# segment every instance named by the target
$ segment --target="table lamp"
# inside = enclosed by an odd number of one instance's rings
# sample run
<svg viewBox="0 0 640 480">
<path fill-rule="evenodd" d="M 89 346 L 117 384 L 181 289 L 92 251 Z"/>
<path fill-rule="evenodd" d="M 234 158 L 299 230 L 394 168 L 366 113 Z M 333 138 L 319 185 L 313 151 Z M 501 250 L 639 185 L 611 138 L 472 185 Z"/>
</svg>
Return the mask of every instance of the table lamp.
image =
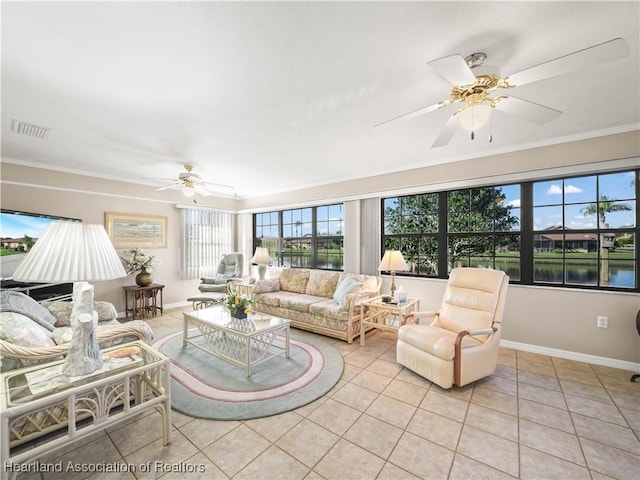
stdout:
<svg viewBox="0 0 640 480">
<path fill-rule="evenodd" d="M 392 279 L 391 288 L 391 296 L 393 297 L 396 289 L 395 284 L 395 273 L 398 271 L 408 271 L 410 270 L 408 265 L 403 257 L 402 253 L 398 250 L 386 250 L 378 268 L 381 271 L 389 271 Z"/>
<path fill-rule="evenodd" d="M 258 264 L 258 269 L 259 279 L 263 281 L 266 269 L 266 265 L 271 261 L 267 247 L 257 247 L 253 256 L 250 261 L 251 263 Z"/>
<path fill-rule="evenodd" d="M 73 282 L 73 306 L 70 320 L 73 332 L 69 350 L 63 369 L 63 374 L 69 376 L 87 375 L 102 367 L 103 361 L 96 338 L 98 316 L 93 307 L 94 288 L 87 281 L 110 280 L 127 276 L 121 261 L 103 226 L 98 224 L 85 224 L 73 222 L 54 222 L 49 225 L 15 271 L 13 277 L 16 281 L 51 283 Z"/>
</svg>

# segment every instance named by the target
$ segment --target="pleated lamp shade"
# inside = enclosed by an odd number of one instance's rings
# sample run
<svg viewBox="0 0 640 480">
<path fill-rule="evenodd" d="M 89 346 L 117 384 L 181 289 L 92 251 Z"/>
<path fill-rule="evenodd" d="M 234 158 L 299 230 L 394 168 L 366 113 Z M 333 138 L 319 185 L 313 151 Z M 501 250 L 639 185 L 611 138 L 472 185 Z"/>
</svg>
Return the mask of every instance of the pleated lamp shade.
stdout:
<svg viewBox="0 0 640 480">
<path fill-rule="evenodd" d="M 72 282 L 109 280 L 123 277 L 127 275 L 120 259 L 103 226 L 98 224 L 85 224 L 73 222 L 54 222 L 48 226 L 13 274 L 14 279 L 21 282 Z"/>
<path fill-rule="evenodd" d="M 410 269 L 404 258 L 402 254 L 399 250 L 386 250 L 378 268 L 378 270 L 395 272 L 398 271 L 406 271 L 410 270 Z"/>
<path fill-rule="evenodd" d="M 249 262 L 256 264 L 264 265 L 268 264 L 271 260 L 269 255 L 268 248 L 264 247 L 256 247 L 254 255 Z"/>
</svg>

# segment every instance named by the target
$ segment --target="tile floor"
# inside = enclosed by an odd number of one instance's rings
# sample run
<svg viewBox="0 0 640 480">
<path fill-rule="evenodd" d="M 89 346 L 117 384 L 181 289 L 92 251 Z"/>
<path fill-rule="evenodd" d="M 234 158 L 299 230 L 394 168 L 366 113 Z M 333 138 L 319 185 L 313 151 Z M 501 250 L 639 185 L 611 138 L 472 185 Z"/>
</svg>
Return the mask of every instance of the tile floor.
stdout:
<svg viewBox="0 0 640 480">
<path fill-rule="evenodd" d="M 640 479 L 640 383 L 630 383 L 630 372 L 502 348 L 497 373 L 475 384 L 445 391 L 395 363 L 395 335 L 388 331 L 368 334 L 366 347 L 326 338 L 344 355 L 345 367 L 341 380 L 326 396 L 302 408 L 273 417 L 243 421 L 207 421 L 173 412 L 173 443 L 163 447 L 160 413 L 150 412 L 40 460 L 82 463 L 119 462 L 137 465 L 151 463 L 151 472 L 36 474 L 20 474 L 19 479 L 52 478 L 161 479 L 471 479 Z M 148 321 L 158 336 L 181 326 L 183 309 L 174 309 Z M 154 469 L 156 460 L 165 468 Z"/>
</svg>

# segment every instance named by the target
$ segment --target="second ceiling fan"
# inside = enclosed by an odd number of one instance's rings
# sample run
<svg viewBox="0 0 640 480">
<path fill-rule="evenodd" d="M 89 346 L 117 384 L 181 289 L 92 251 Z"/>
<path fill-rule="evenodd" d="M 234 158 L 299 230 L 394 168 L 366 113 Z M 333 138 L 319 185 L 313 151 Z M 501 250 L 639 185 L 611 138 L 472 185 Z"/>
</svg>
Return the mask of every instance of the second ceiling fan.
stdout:
<svg viewBox="0 0 640 480">
<path fill-rule="evenodd" d="M 185 196 L 192 197 L 197 193 L 204 196 L 208 196 L 212 194 L 208 189 L 209 188 L 228 191 L 233 189 L 233 186 L 213 183 L 204 180 L 197 174 L 193 172 L 194 165 L 190 164 L 185 164 L 184 167 L 186 171 L 184 172 L 180 172 L 177 179 L 162 179 L 173 182 L 158 188 L 155 190 L 178 189 L 182 189 L 182 191 Z"/>
<path fill-rule="evenodd" d="M 459 126 L 471 131 L 471 139 L 475 138 L 475 131 L 484 126 L 489 120 L 493 110 L 499 111 L 519 116 L 537 124 L 544 124 L 561 115 L 561 111 L 510 95 L 508 91 L 519 86 L 623 58 L 629 54 L 629 46 L 623 38 L 617 38 L 612 40 L 566 55 L 506 76 L 502 77 L 499 68 L 485 65 L 487 55 L 483 53 L 474 53 L 464 58 L 459 55 L 451 55 L 428 62 L 428 65 L 453 85 L 448 99 L 407 113 L 375 125 L 374 128 L 382 127 L 399 120 L 405 120 L 426 114 L 454 104 L 461 103 L 462 107 L 453 113 L 431 146 L 440 147 L 448 144 Z M 490 133 L 489 141 L 493 140 Z"/>
</svg>

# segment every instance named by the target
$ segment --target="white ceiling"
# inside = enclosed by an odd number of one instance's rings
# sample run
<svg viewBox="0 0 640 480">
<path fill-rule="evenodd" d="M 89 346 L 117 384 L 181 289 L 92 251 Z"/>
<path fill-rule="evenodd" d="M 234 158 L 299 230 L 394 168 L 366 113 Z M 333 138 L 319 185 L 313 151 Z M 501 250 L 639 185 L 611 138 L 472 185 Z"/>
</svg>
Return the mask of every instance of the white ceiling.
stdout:
<svg viewBox="0 0 640 480">
<path fill-rule="evenodd" d="M 142 177 L 176 178 L 184 163 L 195 163 L 197 173 L 211 182 L 233 185 L 239 196 L 255 196 L 576 139 L 637 129 L 640 121 L 639 2 L 447 2 L 67 2 L 2 2 L 2 161 L 161 186 L 167 181 L 150 182 Z M 493 143 L 488 143 L 485 135 L 471 142 L 468 132 L 460 130 L 447 146 L 434 149 L 431 144 L 452 112 L 445 109 L 375 130 L 372 125 L 447 98 L 451 85 L 428 66 L 427 61 L 453 54 L 487 53 L 489 64 L 500 66 L 504 75 L 621 36 L 631 47 L 627 58 L 517 88 L 517 96 L 565 112 L 543 127 L 497 111 L 492 117 Z M 48 140 L 40 140 L 11 132 L 13 119 L 53 128 Z"/>
</svg>

